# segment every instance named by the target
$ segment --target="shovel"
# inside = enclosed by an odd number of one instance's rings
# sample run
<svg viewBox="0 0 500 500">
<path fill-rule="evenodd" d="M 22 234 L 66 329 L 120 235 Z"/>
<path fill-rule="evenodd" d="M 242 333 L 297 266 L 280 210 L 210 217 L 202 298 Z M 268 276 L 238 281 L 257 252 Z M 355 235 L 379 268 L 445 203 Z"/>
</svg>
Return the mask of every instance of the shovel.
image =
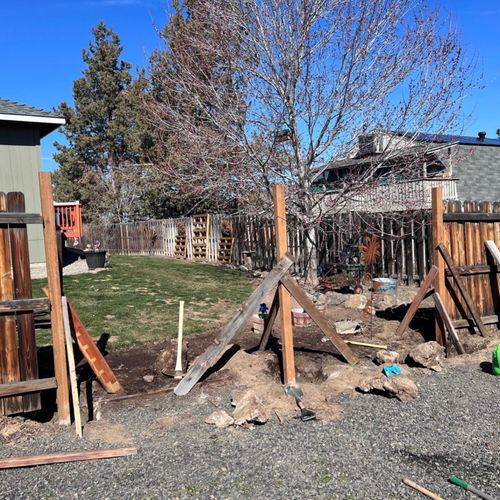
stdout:
<svg viewBox="0 0 500 500">
<path fill-rule="evenodd" d="M 285 388 L 285 393 L 295 398 L 296 403 L 299 408 L 301 412 L 300 419 L 304 422 L 316 419 L 316 415 L 313 411 L 306 409 L 304 404 L 302 401 L 303 392 L 301 388 L 297 386 L 289 385 Z"/>
</svg>

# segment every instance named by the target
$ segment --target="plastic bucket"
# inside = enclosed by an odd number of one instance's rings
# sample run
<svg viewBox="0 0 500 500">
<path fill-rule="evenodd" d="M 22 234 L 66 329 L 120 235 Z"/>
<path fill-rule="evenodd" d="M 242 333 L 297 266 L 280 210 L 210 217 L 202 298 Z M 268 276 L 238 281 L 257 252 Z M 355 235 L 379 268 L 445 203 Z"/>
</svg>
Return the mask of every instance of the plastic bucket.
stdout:
<svg viewBox="0 0 500 500">
<path fill-rule="evenodd" d="M 391 278 L 373 278 L 372 283 L 374 292 L 378 293 L 382 295 L 388 295 L 397 296 L 397 288 L 398 280 Z"/>
</svg>

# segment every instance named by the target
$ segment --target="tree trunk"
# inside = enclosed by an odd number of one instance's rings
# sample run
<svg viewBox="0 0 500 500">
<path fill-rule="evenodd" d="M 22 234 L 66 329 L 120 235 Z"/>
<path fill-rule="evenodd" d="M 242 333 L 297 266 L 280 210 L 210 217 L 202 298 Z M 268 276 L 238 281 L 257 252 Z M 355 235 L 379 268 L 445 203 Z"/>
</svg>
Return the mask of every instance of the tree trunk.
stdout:
<svg viewBox="0 0 500 500">
<path fill-rule="evenodd" d="M 304 231 L 304 235 L 305 239 L 304 243 L 306 254 L 306 266 L 304 276 L 306 284 L 311 287 L 317 286 L 319 282 L 318 277 L 318 268 L 319 264 L 318 260 L 317 241 L 317 231 L 315 227 L 311 226 Z"/>
</svg>

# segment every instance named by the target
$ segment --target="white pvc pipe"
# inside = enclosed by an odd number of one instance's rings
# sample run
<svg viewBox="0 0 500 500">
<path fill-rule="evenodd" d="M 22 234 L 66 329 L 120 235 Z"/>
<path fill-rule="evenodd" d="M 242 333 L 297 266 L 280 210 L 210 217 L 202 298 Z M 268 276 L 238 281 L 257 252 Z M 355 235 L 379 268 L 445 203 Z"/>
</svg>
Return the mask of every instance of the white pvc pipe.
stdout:
<svg viewBox="0 0 500 500">
<path fill-rule="evenodd" d="M 184 306 L 184 301 L 179 301 L 179 314 L 178 335 L 177 354 L 175 370 L 175 378 L 182 378 L 182 348 L 183 328 Z"/>
</svg>

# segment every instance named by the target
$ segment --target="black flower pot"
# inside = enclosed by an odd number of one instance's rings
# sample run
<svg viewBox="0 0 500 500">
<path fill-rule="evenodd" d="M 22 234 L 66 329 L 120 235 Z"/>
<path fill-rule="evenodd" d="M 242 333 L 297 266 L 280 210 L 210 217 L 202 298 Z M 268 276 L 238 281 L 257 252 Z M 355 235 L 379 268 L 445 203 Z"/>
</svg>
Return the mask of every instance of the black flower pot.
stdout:
<svg viewBox="0 0 500 500">
<path fill-rule="evenodd" d="M 89 269 L 104 268 L 105 264 L 106 255 L 107 251 L 105 250 L 98 250 L 94 251 L 84 251 L 87 263 Z"/>
</svg>

